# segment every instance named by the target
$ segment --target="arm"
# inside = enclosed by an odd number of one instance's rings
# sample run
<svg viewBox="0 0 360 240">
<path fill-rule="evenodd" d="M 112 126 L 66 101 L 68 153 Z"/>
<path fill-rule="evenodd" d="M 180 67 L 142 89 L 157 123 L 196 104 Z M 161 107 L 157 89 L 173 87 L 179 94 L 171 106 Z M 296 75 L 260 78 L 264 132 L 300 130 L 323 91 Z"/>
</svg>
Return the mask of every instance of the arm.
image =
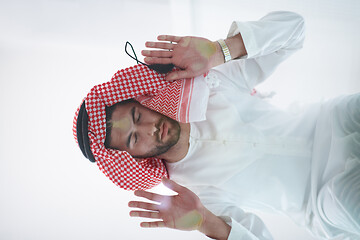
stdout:
<svg viewBox="0 0 360 240">
<path fill-rule="evenodd" d="M 143 217 L 153 219 L 161 219 L 160 221 L 148 222 L 142 222 L 140 227 L 165 227 L 183 230 L 198 230 L 213 239 L 224 240 L 228 239 L 231 227 L 220 218 L 216 216 L 203 206 L 198 197 L 188 189 L 179 185 L 172 181 L 167 179 L 163 179 L 163 184 L 179 194 L 178 195 L 172 196 L 165 196 L 144 191 L 135 191 L 135 195 L 141 197 L 160 203 L 161 204 L 154 204 L 145 202 L 133 201 L 129 202 L 129 206 L 142 209 L 143 210 L 131 211 L 129 216 L 138 217 Z"/>
<path fill-rule="evenodd" d="M 240 31 L 248 54 L 240 59 L 228 62 L 228 64 L 223 64 L 215 68 L 223 73 L 229 79 L 239 86 L 247 89 L 251 92 L 254 87 L 269 77 L 281 63 L 297 51 L 302 48 L 304 40 L 304 19 L 296 13 L 279 11 L 270 13 L 265 16 L 258 21 L 242 22 L 233 22 L 228 34 L 229 37 L 237 35 Z"/>
<path fill-rule="evenodd" d="M 231 228 L 229 235 L 227 240 L 249 239 L 254 240 L 271 240 L 273 239 L 270 233 L 265 225 L 259 217 L 251 213 L 247 213 L 238 207 L 230 203 L 223 202 L 223 199 L 219 200 L 219 199 L 211 204 L 207 204 L 208 209 L 226 222 Z"/>
<path fill-rule="evenodd" d="M 231 26 L 228 37 L 225 41 L 228 46 L 233 59 L 242 58 L 236 61 L 229 61 L 238 63 L 232 65 L 237 75 L 241 74 L 249 82 L 248 87 L 250 88 L 262 81 L 272 73 L 279 64 L 293 53 L 302 47 L 304 36 L 304 20 L 300 15 L 290 12 L 272 12 L 258 21 L 242 22 L 234 22 Z M 173 73 L 168 75 L 166 79 L 171 80 L 186 77 L 193 77 L 205 72 L 211 68 L 217 66 L 231 65 L 229 64 L 220 64 L 224 62 L 224 57 L 218 43 L 201 38 L 189 37 L 159 36 L 159 40 L 176 42 L 176 44 L 161 42 L 148 42 L 146 46 L 154 48 L 164 49 L 167 51 L 142 51 L 143 55 L 146 56 L 145 61 L 149 63 L 172 63 L 183 69 L 177 76 Z"/>
<path fill-rule="evenodd" d="M 209 40 L 204 38 L 194 37 L 183 37 L 168 35 L 160 35 L 157 40 L 164 41 L 169 41 L 173 43 L 159 42 L 146 42 L 147 47 L 167 50 L 168 51 L 156 50 L 151 51 L 147 50 L 143 50 L 142 53 L 145 57 L 145 62 L 149 64 L 167 64 L 171 63 L 179 67 L 184 70 L 171 73 L 167 75 L 166 80 L 173 80 L 198 76 L 206 72 L 210 69 L 224 63 L 224 55 L 218 42 Z M 229 37 L 225 40 L 231 54 L 232 58 L 238 58 L 247 54 L 241 35 L 242 34 L 236 34 L 236 35 Z"/>
<path fill-rule="evenodd" d="M 196 191 L 197 195 L 201 200 L 203 205 L 210 211 L 217 216 L 224 220 L 231 228 L 228 240 L 248 239 L 251 240 L 273 240 L 271 234 L 262 220 L 256 215 L 250 212 L 245 212 L 237 203 L 238 200 L 233 198 L 234 196 L 225 191 L 220 188 L 212 186 L 197 186 L 193 188 Z"/>
</svg>

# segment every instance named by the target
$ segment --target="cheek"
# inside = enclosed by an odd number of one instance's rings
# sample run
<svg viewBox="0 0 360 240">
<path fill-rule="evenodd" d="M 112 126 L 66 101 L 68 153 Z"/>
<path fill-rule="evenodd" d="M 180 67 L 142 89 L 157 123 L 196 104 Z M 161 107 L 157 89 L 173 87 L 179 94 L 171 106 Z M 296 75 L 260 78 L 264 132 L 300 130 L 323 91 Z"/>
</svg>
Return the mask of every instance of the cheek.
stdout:
<svg viewBox="0 0 360 240">
<path fill-rule="evenodd" d="M 152 149 L 156 146 L 156 142 L 149 139 L 139 142 L 139 149 L 141 149 L 143 151 L 149 151 L 147 150 Z"/>
<path fill-rule="evenodd" d="M 133 149 L 133 153 L 135 153 L 131 155 L 145 155 L 152 151 L 157 147 L 157 143 L 156 142 L 149 139 L 145 139 L 147 140 L 143 140 L 139 141 L 136 147 L 136 148 Z"/>
</svg>

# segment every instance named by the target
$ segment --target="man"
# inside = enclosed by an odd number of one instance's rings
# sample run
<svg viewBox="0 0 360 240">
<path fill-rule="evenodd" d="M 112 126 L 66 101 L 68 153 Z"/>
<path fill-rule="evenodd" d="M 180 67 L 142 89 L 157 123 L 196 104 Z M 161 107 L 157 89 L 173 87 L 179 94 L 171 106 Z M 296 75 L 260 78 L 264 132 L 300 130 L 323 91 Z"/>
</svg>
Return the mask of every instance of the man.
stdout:
<svg viewBox="0 0 360 240">
<path fill-rule="evenodd" d="M 136 195 L 161 203 L 157 204 L 133 201 L 128 205 L 145 210 L 131 212 L 132 216 L 160 219 L 160 221 L 142 223 L 143 227 L 169 227 L 186 230 L 196 229 L 215 239 L 272 239 L 260 218 L 243 211 L 240 207 L 245 207 L 283 212 L 321 237 L 330 238 L 359 239 L 359 194 L 360 177 L 359 156 L 360 96 L 356 95 L 336 99 L 327 103 L 315 105 L 300 115 L 294 115 L 280 111 L 258 97 L 251 95 L 253 88 L 268 77 L 283 60 L 302 47 L 304 36 L 303 19 L 297 14 L 286 12 L 273 12 L 257 22 L 233 23 L 226 41 L 213 42 L 199 38 L 163 36 L 158 39 L 177 43 L 147 43 L 148 46 L 172 51 L 143 51 L 147 63 L 173 64 L 184 69 L 167 74 L 167 80 L 204 75 L 195 82 L 205 82 L 209 90 L 205 104 L 199 100 L 199 105 L 205 106 L 206 120 L 199 116 L 200 121 L 175 121 L 145 107 L 156 109 L 154 101 L 144 105 L 144 98 L 135 96 L 141 104 L 132 100 L 114 105 L 114 101 L 108 102 L 106 117 L 107 124 L 106 135 L 96 123 L 89 126 L 91 148 L 89 154 L 94 153 L 99 166 L 112 181 L 121 184 L 129 178 L 135 178 L 132 174 L 121 175 L 119 182 L 111 170 L 116 160 L 100 163 L 114 156 L 113 151 L 124 151 L 139 159 L 136 166 L 147 164 L 149 156 L 164 159 L 170 178 L 189 188 L 183 187 L 166 178 L 163 183 L 179 194 L 171 197 L 158 195 L 144 191 L 135 191 Z M 85 109 L 89 112 L 90 124 L 98 118 L 93 113 L 101 110 L 91 106 Z M 104 91 L 100 88 L 88 97 L 87 104 Z M 114 170 L 118 175 L 127 170 L 124 164 Z M 190 94 L 188 99 L 201 94 L 201 88 L 195 88 L 194 95 Z M 171 86 L 161 86 L 162 91 L 167 91 Z M 159 179 L 159 170 L 154 175 Z M 207 69 L 218 66 L 207 73 Z M 105 143 L 106 150 L 100 146 Z M 102 135 L 99 141 L 96 135 Z"/>
</svg>

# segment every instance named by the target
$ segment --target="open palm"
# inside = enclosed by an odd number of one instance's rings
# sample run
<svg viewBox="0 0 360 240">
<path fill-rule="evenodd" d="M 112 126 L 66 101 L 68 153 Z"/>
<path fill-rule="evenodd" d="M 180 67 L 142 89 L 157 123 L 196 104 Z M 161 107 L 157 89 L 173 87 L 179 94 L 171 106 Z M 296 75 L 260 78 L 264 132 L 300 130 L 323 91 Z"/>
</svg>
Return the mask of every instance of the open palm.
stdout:
<svg viewBox="0 0 360 240">
<path fill-rule="evenodd" d="M 173 181 L 164 178 L 163 181 L 164 185 L 178 193 L 177 195 L 169 196 L 162 195 L 140 190 L 135 191 L 135 195 L 155 202 L 157 203 L 153 203 L 138 201 L 130 201 L 128 206 L 143 209 L 141 210 L 134 210 L 130 212 L 130 216 L 137 217 L 142 217 L 152 219 L 159 219 L 158 221 L 146 222 L 141 223 L 141 227 L 166 227 L 181 230 L 194 230 L 199 229 L 203 220 L 205 212 L 205 208 L 200 201 L 196 194 L 184 187 L 179 185 Z"/>
</svg>

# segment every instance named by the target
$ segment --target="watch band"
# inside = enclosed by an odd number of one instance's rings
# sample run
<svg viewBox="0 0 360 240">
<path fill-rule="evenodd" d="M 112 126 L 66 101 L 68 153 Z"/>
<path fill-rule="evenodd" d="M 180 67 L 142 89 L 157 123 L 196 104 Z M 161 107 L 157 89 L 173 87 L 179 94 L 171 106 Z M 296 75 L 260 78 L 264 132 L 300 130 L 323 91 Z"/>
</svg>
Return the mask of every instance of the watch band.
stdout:
<svg viewBox="0 0 360 240">
<path fill-rule="evenodd" d="M 220 39 L 217 41 L 220 45 L 224 56 L 225 62 L 226 62 L 230 61 L 232 59 L 228 46 L 227 46 L 225 41 L 222 39 Z"/>
</svg>

